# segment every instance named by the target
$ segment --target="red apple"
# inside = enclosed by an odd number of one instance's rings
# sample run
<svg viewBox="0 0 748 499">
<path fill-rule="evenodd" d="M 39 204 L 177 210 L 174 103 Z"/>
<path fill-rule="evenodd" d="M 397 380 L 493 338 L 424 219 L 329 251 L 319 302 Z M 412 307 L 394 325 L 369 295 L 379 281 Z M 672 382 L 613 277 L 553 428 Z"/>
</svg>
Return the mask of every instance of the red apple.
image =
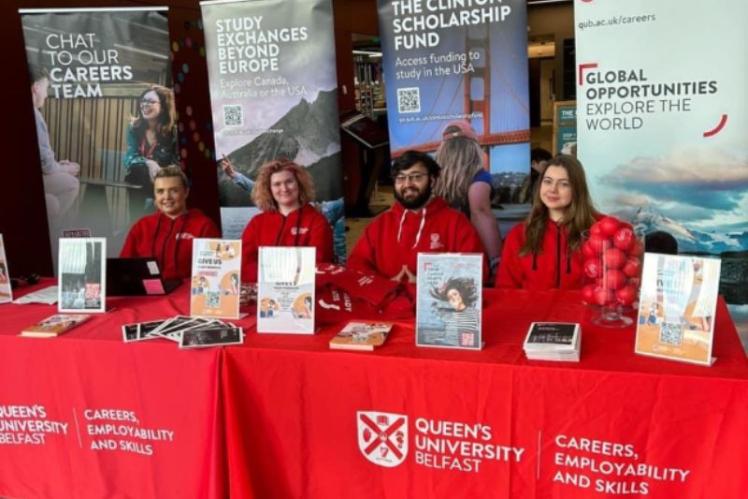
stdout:
<svg viewBox="0 0 748 499">
<path fill-rule="evenodd" d="M 623 226 L 618 229 L 613 237 L 613 241 L 615 246 L 622 251 L 628 251 L 635 239 L 633 230 L 627 226 Z"/>
<path fill-rule="evenodd" d="M 607 216 L 599 220 L 598 223 L 600 226 L 603 235 L 607 237 L 613 237 L 616 233 L 621 224 L 619 220 L 613 217 Z"/>
<path fill-rule="evenodd" d="M 590 227 L 590 235 L 598 236 L 602 236 L 602 230 L 601 226 L 598 221 Z"/>
<path fill-rule="evenodd" d="M 607 304 L 613 303 L 615 300 L 615 296 L 614 291 L 600 287 L 599 287 L 594 290 L 594 302 L 598 305 L 603 306 Z"/>
<path fill-rule="evenodd" d="M 637 257 L 629 257 L 626 261 L 623 267 L 623 272 L 626 276 L 634 278 L 639 276 L 641 271 L 641 260 Z"/>
<path fill-rule="evenodd" d="M 640 240 L 635 240 L 630 247 L 628 252 L 629 256 L 633 256 L 636 257 L 640 256 L 644 253 L 645 249 L 643 244 Z"/>
<path fill-rule="evenodd" d="M 618 269 L 622 267 L 626 260 L 626 256 L 622 251 L 617 248 L 607 248 L 604 253 L 604 260 L 606 268 Z"/>
<path fill-rule="evenodd" d="M 585 260 L 583 266 L 585 275 L 590 278 L 593 279 L 601 276 L 601 267 L 599 259 L 593 257 Z"/>
<path fill-rule="evenodd" d="M 627 284 L 634 287 L 634 289 L 639 290 L 641 282 L 641 279 L 638 277 L 633 277 L 629 279 Z"/>
<path fill-rule="evenodd" d="M 601 253 L 603 249 L 609 247 L 610 244 L 609 241 L 602 236 L 598 235 L 591 235 L 588 240 L 588 242 L 592 248 L 595 252 L 597 254 Z"/>
<path fill-rule="evenodd" d="M 605 279 L 607 288 L 612 290 L 616 290 L 624 286 L 626 282 L 626 277 L 622 271 L 614 269 L 607 269 Z"/>
<path fill-rule="evenodd" d="M 594 298 L 595 284 L 588 284 L 583 287 L 582 292 L 583 302 L 586 304 L 590 304 L 594 303 Z"/>
<path fill-rule="evenodd" d="M 636 298 L 637 291 L 633 286 L 627 285 L 617 290 L 615 294 L 616 296 L 616 300 L 622 305 L 627 306 L 632 304 Z"/>
</svg>

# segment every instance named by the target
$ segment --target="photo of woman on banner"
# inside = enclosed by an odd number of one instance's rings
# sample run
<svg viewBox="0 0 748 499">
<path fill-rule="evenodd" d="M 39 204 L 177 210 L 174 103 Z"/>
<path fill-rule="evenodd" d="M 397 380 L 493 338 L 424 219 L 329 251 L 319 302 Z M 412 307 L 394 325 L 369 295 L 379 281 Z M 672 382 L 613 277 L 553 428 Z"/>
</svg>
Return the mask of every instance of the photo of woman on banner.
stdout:
<svg viewBox="0 0 748 499">
<path fill-rule="evenodd" d="M 80 171 L 80 164 L 67 160 L 57 160 L 51 145 L 49 130 L 41 111 L 47 99 L 50 84 L 48 72 L 44 67 L 31 67 L 31 91 L 36 125 L 36 129 L 43 179 L 47 213 L 50 225 L 58 228 L 62 226 L 62 219 L 72 208 L 78 196 L 80 185 L 78 178 Z"/>
<path fill-rule="evenodd" d="M 276 159 L 261 166 L 252 191 L 252 199 L 261 212 L 250 220 L 242 235 L 242 282 L 252 283 L 257 281 L 258 251 L 259 246 L 312 246 L 316 248 L 316 263 L 332 262 L 334 258 L 331 227 L 326 218 L 311 204 L 315 194 L 312 178 L 307 169 L 287 159 Z"/>
<path fill-rule="evenodd" d="M 145 213 L 153 210 L 153 180 L 157 172 L 163 167 L 179 163 L 176 129 L 176 113 L 172 89 L 159 85 L 151 85 L 148 89 L 144 90 L 139 97 L 137 115 L 127 129 L 127 149 L 124 157 L 125 181 L 140 186 L 140 189 L 128 189 L 130 220 L 136 220 Z"/>
<path fill-rule="evenodd" d="M 478 233 L 487 255 L 492 275 L 494 275 L 501 251 L 501 238 L 499 226 L 491 208 L 491 202 L 493 191 L 491 174 L 484 168 L 484 151 L 478 141 L 477 135 L 469 123 L 465 121 L 456 121 L 447 125 L 443 133 L 442 141 L 436 152 L 436 160 L 442 169 L 434 188 L 435 194 L 445 199 L 450 206 L 463 212 L 470 220 Z"/>
</svg>

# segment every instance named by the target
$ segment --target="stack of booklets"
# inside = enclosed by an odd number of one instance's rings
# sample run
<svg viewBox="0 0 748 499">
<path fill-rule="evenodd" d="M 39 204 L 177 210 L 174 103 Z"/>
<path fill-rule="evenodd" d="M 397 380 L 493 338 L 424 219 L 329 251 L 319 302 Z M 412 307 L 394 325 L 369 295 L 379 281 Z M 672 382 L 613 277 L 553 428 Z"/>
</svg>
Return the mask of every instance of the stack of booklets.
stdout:
<svg viewBox="0 0 748 499">
<path fill-rule="evenodd" d="M 242 344 L 244 340 L 243 329 L 233 324 L 216 319 L 210 319 L 198 317 L 178 316 L 168 319 L 122 325 L 123 342 L 132 342 L 162 338 L 177 342 L 180 348 L 196 348 Z"/>
<path fill-rule="evenodd" d="M 20 334 L 20 336 L 46 338 L 59 336 L 84 322 L 91 316 L 84 314 L 55 314 L 33 325 L 26 327 Z"/>
<path fill-rule="evenodd" d="M 524 350 L 528 359 L 533 360 L 568 361 L 578 362 L 580 358 L 581 344 L 581 329 L 579 323 L 532 322 L 524 342 Z"/>
<path fill-rule="evenodd" d="M 392 327 L 392 323 L 384 322 L 349 322 L 337 335 L 332 338 L 329 345 L 331 349 L 372 351 L 377 347 L 381 346 L 386 340 Z"/>
</svg>

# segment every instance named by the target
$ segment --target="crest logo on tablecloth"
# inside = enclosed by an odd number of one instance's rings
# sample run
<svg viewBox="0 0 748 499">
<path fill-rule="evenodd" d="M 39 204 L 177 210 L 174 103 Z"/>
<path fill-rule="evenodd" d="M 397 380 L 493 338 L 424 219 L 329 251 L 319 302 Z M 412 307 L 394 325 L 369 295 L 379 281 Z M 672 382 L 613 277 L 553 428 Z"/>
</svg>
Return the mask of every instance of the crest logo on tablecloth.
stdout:
<svg viewBox="0 0 748 499">
<path fill-rule="evenodd" d="M 371 411 L 357 411 L 357 422 L 358 444 L 361 452 L 371 463 L 386 467 L 394 467 L 402 463 L 407 455 L 408 449 L 408 428 L 406 415 Z"/>
</svg>

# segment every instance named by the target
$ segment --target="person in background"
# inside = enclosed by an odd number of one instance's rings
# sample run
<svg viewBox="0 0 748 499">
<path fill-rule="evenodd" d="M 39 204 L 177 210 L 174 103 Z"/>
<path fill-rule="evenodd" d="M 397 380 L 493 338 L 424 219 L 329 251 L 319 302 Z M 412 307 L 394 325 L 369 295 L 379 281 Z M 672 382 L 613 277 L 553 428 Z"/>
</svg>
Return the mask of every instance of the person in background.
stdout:
<svg viewBox="0 0 748 499">
<path fill-rule="evenodd" d="M 127 149 L 124 157 L 125 177 L 126 182 L 140 186 L 142 189 L 128 189 L 131 219 L 135 219 L 150 209 L 150 200 L 154 178 L 160 169 L 167 166 L 179 164 L 176 139 L 176 113 L 172 89 L 158 85 L 152 85 L 139 96 L 137 115 L 132 121 L 127 131 Z"/>
<path fill-rule="evenodd" d="M 645 251 L 664 254 L 677 255 L 678 253 L 678 242 L 670 233 L 663 231 L 655 231 L 645 235 Z"/>
<path fill-rule="evenodd" d="M 506 237 L 495 287 L 540 290 L 557 288 L 566 289 L 582 288 L 583 281 L 583 257 L 581 252 L 582 234 L 589 229 L 600 215 L 593 206 L 582 165 L 576 158 L 566 155 L 558 155 L 547 163 L 542 173 L 539 188 L 534 191 L 532 208 L 526 220 L 512 229 Z"/>
<path fill-rule="evenodd" d="M 377 217 L 366 227 L 349 256 L 347 267 L 366 273 L 373 273 L 395 281 L 415 283 L 417 264 L 417 253 L 422 252 L 448 252 L 485 253 L 482 242 L 476 230 L 464 214 L 450 207 L 443 198 L 433 195 L 432 190 L 439 175 L 440 167 L 430 155 L 416 151 L 408 151 L 394 161 L 391 171 L 394 184 L 395 205 Z M 484 257 L 484 280 L 488 275 L 488 266 Z"/>
<path fill-rule="evenodd" d="M 224 155 L 222 159 L 219 161 L 219 165 L 224 173 L 238 186 L 248 192 L 251 192 L 254 186 L 254 182 L 248 177 L 236 169 L 229 157 Z"/>
<path fill-rule="evenodd" d="M 533 148 L 531 151 L 531 166 L 529 174 L 525 179 L 519 191 L 517 202 L 523 204 L 532 202 L 534 190 L 536 186 L 541 173 L 548 161 L 552 159 L 552 156 L 550 152 L 542 148 Z"/>
<path fill-rule="evenodd" d="M 492 191 L 491 174 L 484 169 L 484 153 L 471 126 L 466 121 L 457 121 L 448 125 L 444 131 L 442 142 L 436 152 L 436 161 L 442 169 L 434 187 L 434 193 L 442 198 L 453 208 L 460 210 L 468 217 L 478 233 L 487 255 L 493 276 L 499 260 L 502 242 L 498 223 L 491 208 Z"/>
<path fill-rule="evenodd" d="M 269 162 L 260 167 L 252 192 L 254 204 L 262 211 L 250 220 L 242 235 L 242 283 L 253 283 L 257 281 L 258 258 L 258 250 L 260 246 L 312 246 L 316 248 L 316 263 L 332 262 L 334 258 L 332 242 L 332 231 L 326 218 L 310 204 L 314 198 L 314 188 L 311 176 L 306 169 L 287 159 L 277 159 Z"/>
<path fill-rule="evenodd" d="M 155 174 L 153 191 L 157 212 L 144 216 L 133 225 L 128 234 L 120 254 L 121 257 L 148 257 L 156 259 L 164 279 L 185 278 L 191 276 L 193 238 L 220 238 L 220 233 L 214 223 L 199 210 L 187 208 L 186 202 L 189 195 L 188 179 L 179 166 L 172 165 L 159 169 Z"/>
<path fill-rule="evenodd" d="M 80 188 L 80 183 L 77 177 L 80 171 L 80 165 L 68 160 L 57 160 L 50 143 L 49 131 L 41 111 L 46 101 L 48 95 L 49 79 L 47 71 L 43 68 L 31 68 L 31 91 L 36 125 L 36 129 L 43 179 L 47 213 L 49 222 L 57 223 L 69 211 L 78 195 Z"/>
</svg>

